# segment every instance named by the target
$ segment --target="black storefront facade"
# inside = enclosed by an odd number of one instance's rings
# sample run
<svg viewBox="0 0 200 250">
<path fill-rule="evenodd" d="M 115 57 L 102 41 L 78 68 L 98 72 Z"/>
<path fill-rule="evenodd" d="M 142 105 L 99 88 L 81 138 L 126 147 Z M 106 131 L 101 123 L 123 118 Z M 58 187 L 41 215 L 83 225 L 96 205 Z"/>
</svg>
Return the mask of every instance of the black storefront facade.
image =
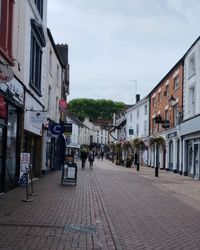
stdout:
<svg viewBox="0 0 200 250">
<path fill-rule="evenodd" d="M 1 83 L 0 86 L 0 193 L 5 192 L 14 187 L 18 184 L 20 167 L 20 159 L 21 139 L 23 115 L 24 99 L 24 87 L 18 79 L 14 77 L 12 80 L 6 83 Z"/>
</svg>

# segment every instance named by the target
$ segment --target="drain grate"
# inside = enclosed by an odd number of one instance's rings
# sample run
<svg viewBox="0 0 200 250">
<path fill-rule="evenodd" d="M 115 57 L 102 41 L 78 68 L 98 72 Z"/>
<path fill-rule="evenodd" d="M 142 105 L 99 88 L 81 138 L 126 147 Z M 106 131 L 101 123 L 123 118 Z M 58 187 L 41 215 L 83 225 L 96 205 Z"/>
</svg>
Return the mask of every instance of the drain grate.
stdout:
<svg viewBox="0 0 200 250">
<path fill-rule="evenodd" d="M 92 234 L 97 232 L 97 230 L 96 226 L 87 226 L 75 224 L 70 224 L 72 225 L 65 225 L 64 230 L 64 231 L 71 232 L 77 232 L 89 234 Z"/>
</svg>

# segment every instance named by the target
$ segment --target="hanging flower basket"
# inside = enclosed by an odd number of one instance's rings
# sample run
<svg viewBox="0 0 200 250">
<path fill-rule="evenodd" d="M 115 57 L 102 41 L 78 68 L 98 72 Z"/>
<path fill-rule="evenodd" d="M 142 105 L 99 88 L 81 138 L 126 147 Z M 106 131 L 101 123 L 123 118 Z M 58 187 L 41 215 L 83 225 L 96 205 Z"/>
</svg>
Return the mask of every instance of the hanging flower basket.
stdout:
<svg viewBox="0 0 200 250">
<path fill-rule="evenodd" d="M 163 147 L 161 148 L 165 148 L 165 139 L 161 136 L 156 136 L 158 137 L 154 137 L 150 138 L 149 145 L 150 143 L 150 147 L 161 146 Z"/>
<path fill-rule="evenodd" d="M 130 147 L 131 149 L 131 145 L 130 141 L 125 141 L 122 143 L 122 147 L 124 150 L 128 150 Z"/>
</svg>

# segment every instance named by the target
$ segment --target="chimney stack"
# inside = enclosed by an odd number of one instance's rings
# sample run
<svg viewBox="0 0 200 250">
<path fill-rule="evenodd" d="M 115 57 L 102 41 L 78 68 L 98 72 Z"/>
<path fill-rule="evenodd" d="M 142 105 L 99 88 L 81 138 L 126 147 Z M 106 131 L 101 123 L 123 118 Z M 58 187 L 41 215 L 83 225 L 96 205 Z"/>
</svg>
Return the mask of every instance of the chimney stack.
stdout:
<svg viewBox="0 0 200 250">
<path fill-rule="evenodd" d="M 140 94 L 136 94 L 136 103 L 140 101 Z"/>
</svg>

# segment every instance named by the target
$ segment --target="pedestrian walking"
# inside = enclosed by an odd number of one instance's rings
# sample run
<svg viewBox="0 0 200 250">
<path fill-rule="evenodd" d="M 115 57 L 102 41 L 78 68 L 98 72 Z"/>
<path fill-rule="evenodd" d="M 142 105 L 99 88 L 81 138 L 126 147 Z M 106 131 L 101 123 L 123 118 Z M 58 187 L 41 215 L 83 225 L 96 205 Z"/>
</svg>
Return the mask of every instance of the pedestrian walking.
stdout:
<svg viewBox="0 0 200 250">
<path fill-rule="evenodd" d="M 94 154 L 92 150 L 89 152 L 88 158 L 90 167 L 91 170 L 93 168 L 94 156 Z"/>
<path fill-rule="evenodd" d="M 82 163 L 82 168 L 85 168 L 85 164 L 87 159 L 87 153 L 84 149 L 81 153 L 81 157 L 80 155 Z"/>
<path fill-rule="evenodd" d="M 102 150 L 101 155 L 101 160 L 103 161 L 104 156 L 104 152 Z"/>
</svg>

